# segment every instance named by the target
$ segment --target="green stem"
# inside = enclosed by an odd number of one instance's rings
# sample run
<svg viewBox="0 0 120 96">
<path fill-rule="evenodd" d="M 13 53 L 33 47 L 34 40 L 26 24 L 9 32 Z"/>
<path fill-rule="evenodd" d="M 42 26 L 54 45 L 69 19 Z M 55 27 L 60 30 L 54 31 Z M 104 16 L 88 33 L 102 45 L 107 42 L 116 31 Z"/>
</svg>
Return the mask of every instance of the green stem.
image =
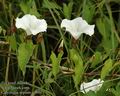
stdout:
<svg viewBox="0 0 120 96">
<path fill-rule="evenodd" d="M 8 80 L 9 69 L 10 59 L 10 53 L 8 54 L 7 63 L 6 70 L 5 81 L 7 84 Z M 9 52 L 11 52 L 11 46 L 9 46 Z"/>
<path fill-rule="evenodd" d="M 75 88 L 78 90 L 75 92 L 70 94 L 69 96 L 80 96 L 80 88 L 79 87 Z M 74 94 L 79 94 L 77 95 Z"/>
<path fill-rule="evenodd" d="M 32 85 L 34 86 L 35 84 L 35 76 L 36 78 L 35 73 L 35 68 L 33 68 L 33 74 Z M 34 93 L 35 88 L 33 87 L 32 88 L 32 93 Z M 34 96 L 33 94 L 32 96 Z M 33 65 L 34 67 L 34 64 Z"/>
<path fill-rule="evenodd" d="M 35 85 L 35 81 L 36 75 L 35 76 L 36 66 L 34 61 L 33 63 L 33 72 L 32 85 L 34 86 Z M 34 57 L 33 58 L 37 60 L 37 58 L 38 46 L 36 46 L 34 53 Z M 33 87 L 32 88 L 32 96 L 34 96 L 34 92 L 35 88 Z"/>
<path fill-rule="evenodd" d="M 55 16 L 54 15 L 53 11 L 50 9 L 49 10 L 55 22 L 61 36 L 64 42 L 65 47 L 68 54 L 69 54 L 68 49 L 66 43 L 66 42 L 63 35 L 60 27 Z"/>
<path fill-rule="evenodd" d="M 46 60 L 46 52 L 45 47 L 44 38 L 41 42 L 42 52 L 43 61 L 45 64 Z"/>
<path fill-rule="evenodd" d="M 7 13 L 5 8 L 6 6 L 5 2 L 6 4 L 6 0 L 2 0 L 3 7 L 3 11 L 6 21 L 7 19 Z"/>
</svg>

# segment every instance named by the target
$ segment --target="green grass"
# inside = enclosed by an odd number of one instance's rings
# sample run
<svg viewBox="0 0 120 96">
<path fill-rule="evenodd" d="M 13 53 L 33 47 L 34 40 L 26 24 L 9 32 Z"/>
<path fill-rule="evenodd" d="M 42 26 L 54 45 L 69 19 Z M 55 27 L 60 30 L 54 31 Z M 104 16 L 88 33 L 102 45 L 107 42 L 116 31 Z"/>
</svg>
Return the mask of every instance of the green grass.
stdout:
<svg viewBox="0 0 120 96">
<path fill-rule="evenodd" d="M 29 92 L 32 96 L 36 96 L 35 93 L 40 94 L 40 96 L 109 96 L 119 96 L 120 86 L 120 74 L 120 60 L 119 62 L 120 54 L 119 47 L 120 39 L 119 34 L 120 36 L 120 0 L 1 0 L 0 3 L 0 65 L 0 95 L 3 94 L 5 95 L 5 92 L 19 94 L 19 96 L 26 96 L 26 94 L 21 94 L 17 92 Z M 24 30 L 20 29 L 16 29 L 15 24 L 15 18 L 20 17 L 26 14 L 30 14 L 34 15 L 38 18 L 47 20 L 48 28 L 46 33 L 42 33 L 42 38 L 39 43 L 37 37 L 35 40 L 38 44 L 32 44 L 32 36 L 27 36 Z M 76 44 L 73 44 L 73 39 L 70 34 L 60 27 L 61 22 L 63 18 L 73 19 L 79 16 L 86 20 L 90 25 L 95 24 L 95 32 L 93 36 L 89 36 L 84 34 L 81 35 Z M 96 78 L 100 78 L 105 81 L 102 87 L 99 91 L 95 92 L 91 91 L 85 94 L 80 92 L 80 84 L 83 82 L 89 82 Z M 59 53 L 58 49 L 62 39 L 65 42 L 62 49 Z M 18 83 L 22 81 L 22 84 Z"/>
</svg>

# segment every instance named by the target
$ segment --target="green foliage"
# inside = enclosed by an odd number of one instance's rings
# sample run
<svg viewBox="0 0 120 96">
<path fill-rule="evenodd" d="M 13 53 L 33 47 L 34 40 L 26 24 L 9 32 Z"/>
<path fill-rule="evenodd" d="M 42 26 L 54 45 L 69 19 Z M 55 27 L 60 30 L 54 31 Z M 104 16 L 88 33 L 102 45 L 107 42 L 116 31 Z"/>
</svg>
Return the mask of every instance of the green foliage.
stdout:
<svg viewBox="0 0 120 96">
<path fill-rule="evenodd" d="M 101 72 L 101 79 L 103 80 L 108 74 L 111 70 L 113 65 L 113 63 L 112 59 L 107 59 L 105 62 Z"/>
<path fill-rule="evenodd" d="M 116 85 L 115 89 L 113 88 L 112 87 L 111 91 L 115 96 L 119 96 L 120 94 L 120 82 Z"/>
<path fill-rule="evenodd" d="M 115 96 L 111 94 L 109 88 L 110 90 L 111 85 L 112 87 L 113 85 L 112 81 L 108 81 L 110 82 L 104 82 L 101 88 L 99 88 L 101 89 L 96 92 L 96 96 Z"/>
<path fill-rule="evenodd" d="M 24 13 L 25 14 L 31 14 L 36 16 L 40 16 L 41 15 L 37 12 L 37 8 L 34 0 L 29 0 L 28 2 L 22 1 L 20 4 L 21 9 Z"/>
<path fill-rule="evenodd" d="M 70 19 L 71 19 L 71 17 L 73 6 L 73 2 L 71 0 L 71 3 L 70 1 L 68 5 L 64 3 L 63 4 L 63 11 L 65 18 Z"/>
<path fill-rule="evenodd" d="M 13 34 L 13 35 L 8 37 L 8 40 L 11 46 L 11 49 L 14 51 L 18 50 L 17 49 L 17 44 L 15 34 Z"/>
<path fill-rule="evenodd" d="M 95 6 L 93 2 L 89 0 L 84 0 L 83 7 L 82 16 L 88 23 L 92 21 L 93 19 L 93 17 L 95 13 Z"/>
<path fill-rule="evenodd" d="M 28 83 L 32 89 L 32 96 L 36 92 L 40 92 L 40 96 L 119 96 L 120 92 L 119 76 L 120 70 L 119 66 L 120 64 L 119 60 L 120 56 L 119 47 L 120 39 L 119 35 L 120 31 L 120 21 L 119 6 L 120 0 L 0 0 L 0 64 L 0 73 L 1 81 L 10 82 L 8 81 L 18 82 L 21 80 L 24 82 L 28 81 Z M 61 29 L 60 26 L 61 21 L 65 18 L 69 19 L 73 19 L 78 16 L 83 17 L 83 19 L 87 21 L 91 25 L 95 23 L 95 32 L 93 36 L 82 35 L 78 40 L 74 40 L 68 36 L 68 34 Z M 15 19 L 18 17 L 26 14 L 31 14 L 36 16 L 39 18 L 41 17 L 46 20 L 48 24 L 48 28 L 46 33 L 41 33 L 34 36 L 32 35 L 28 36 L 23 32 L 16 29 L 15 24 Z M 103 86 L 96 92 L 90 91 L 84 94 L 80 91 L 80 82 L 87 82 L 94 79 L 97 79 L 100 78 L 104 80 Z M 15 87 L 12 85 L 7 83 L 3 84 L 1 82 L 0 87 L 0 92 L 17 92 L 17 89 L 12 90 L 12 89 L 8 90 L 8 87 Z M 64 44 L 61 52 L 58 52 L 58 46 L 61 40 L 63 40 Z M 23 76 L 21 76 L 20 71 L 16 69 L 16 64 L 22 72 Z M 35 45 L 30 41 L 35 40 L 38 43 Z M 35 46 L 36 46 L 40 46 L 35 50 Z M 56 78 L 52 78 L 53 75 Z M 42 37 L 39 36 L 42 34 Z M 39 41 L 44 40 L 41 42 Z"/>
<path fill-rule="evenodd" d="M 0 26 L 0 34 L 3 34 L 1 33 L 5 34 L 6 32 L 6 30 L 1 27 L 3 26 Z"/>
<path fill-rule="evenodd" d="M 75 64 L 75 68 L 74 69 L 75 73 L 73 77 L 76 88 L 77 87 L 81 80 L 83 75 L 84 70 L 83 63 L 82 59 L 78 52 L 74 49 L 71 49 L 70 52 L 70 58 L 73 62 Z"/>
<path fill-rule="evenodd" d="M 54 52 L 52 52 L 50 58 L 52 62 L 52 72 L 55 78 L 56 76 L 59 72 L 60 63 L 62 59 L 63 54 L 62 50 L 58 55 L 58 56 L 57 58 Z"/>
<path fill-rule="evenodd" d="M 22 43 L 19 45 L 18 52 L 18 58 L 17 56 L 18 60 L 18 65 L 23 74 L 24 75 L 25 75 L 26 69 L 26 64 L 29 62 L 30 58 L 32 55 L 34 47 L 32 43 L 30 42 L 28 43 Z"/>
<path fill-rule="evenodd" d="M 105 16 L 103 17 L 105 18 L 101 18 L 97 19 L 96 23 L 97 27 L 103 38 L 102 39 L 101 46 L 103 46 L 103 47 L 107 53 L 108 53 L 115 50 L 115 49 L 118 45 L 118 41 L 114 33 L 112 35 L 113 30 L 112 32 L 110 28 L 111 28 L 110 21 L 110 19 Z M 113 42 L 114 45 L 110 44 Z"/>
<path fill-rule="evenodd" d="M 90 91 L 83 96 L 98 96 L 94 93 L 96 92 Z"/>
<path fill-rule="evenodd" d="M 61 8 L 57 3 L 47 0 L 43 0 L 43 7 L 45 8 L 47 8 L 50 9 L 48 8 L 53 9 L 61 9 Z"/>
<path fill-rule="evenodd" d="M 0 25 L 0 33 L 1 33 L 3 29 L 2 28 Z"/>
<path fill-rule="evenodd" d="M 2 93 L 9 92 L 13 92 L 13 93 L 17 92 L 17 89 L 14 87 L 17 87 L 11 84 L 5 84 L 3 81 L 0 85 L 0 92 Z"/>
<path fill-rule="evenodd" d="M 99 52 L 95 52 L 92 58 L 92 62 L 91 67 L 93 68 L 98 64 L 102 61 L 101 60 L 102 56 L 101 58 L 102 54 Z"/>
</svg>

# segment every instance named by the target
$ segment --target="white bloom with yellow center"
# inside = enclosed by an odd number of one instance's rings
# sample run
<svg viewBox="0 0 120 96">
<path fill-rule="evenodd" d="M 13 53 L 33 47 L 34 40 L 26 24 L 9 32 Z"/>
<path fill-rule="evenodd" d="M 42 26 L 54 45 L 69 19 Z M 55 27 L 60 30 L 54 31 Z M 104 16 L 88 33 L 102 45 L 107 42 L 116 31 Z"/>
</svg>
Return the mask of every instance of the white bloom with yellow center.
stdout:
<svg viewBox="0 0 120 96">
<path fill-rule="evenodd" d="M 87 83 L 83 82 L 80 87 L 81 92 L 86 93 L 90 91 L 91 89 L 91 91 L 95 91 L 95 92 L 99 90 L 101 87 L 104 81 L 99 79 L 96 79 L 92 80 L 92 81 Z"/>
<path fill-rule="evenodd" d="M 81 18 L 83 17 L 78 17 L 72 20 L 64 19 L 63 19 L 61 24 L 61 28 L 65 27 L 63 28 L 67 29 L 65 30 L 68 31 L 74 38 L 75 39 L 77 40 L 80 36 L 83 32 L 84 33 L 91 36 L 94 34 L 94 29 L 95 25 L 89 25 L 86 21 Z"/>
<path fill-rule="evenodd" d="M 16 20 L 16 24 L 15 24 L 17 28 L 21 28 L 25 30 L 27 34 L 27 35 L 31 35 L 31 34 L 35 35 L 39 33 L 40 32 L 45 32 L 47 28 L 47 24 L 45 20 L 43 19 L 38 19 L 33 15 L 28 14 L 24 15 L 22 18 L 18 18 L 17 16 Z"/>
</svg>

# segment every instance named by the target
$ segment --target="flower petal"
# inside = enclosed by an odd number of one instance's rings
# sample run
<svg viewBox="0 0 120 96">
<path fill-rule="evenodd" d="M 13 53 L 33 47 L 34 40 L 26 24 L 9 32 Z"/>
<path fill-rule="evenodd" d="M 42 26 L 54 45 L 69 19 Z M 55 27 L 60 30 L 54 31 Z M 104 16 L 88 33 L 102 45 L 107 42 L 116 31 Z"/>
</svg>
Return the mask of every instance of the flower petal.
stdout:
<svg viewBox="0 0 120 96">
<path fill-rule="evenodd" d="M 35 35 L 40 32 L 42 32 L 46 31 L 47 27 L 47 24 L 45 20 L 43 19 L 38 19 L 33 15 L 27 14 L 25 15 L 21 18 L 16 18 L 16 26 L 17 28 L 21 28 L 25 30 L 27 34 L 28 35 L 32 34 Z"/>
<path fill-rule="evenodd" d="M 94 29 L 95 25 L 89 25 L 86 21 L 81 18 L 83 17 L 79 17 L 72 20 L 64 19 L 63 19 L 61 24 L 61 28 L 65 27 L 66 28 L 66 32 L 67 31 L 76 39 L 78 39 L 82 33 L 84 33 L 91 36 L 92 35 L 94 34 Z"/>
<path fill-rule="evenodd" d="M 91 91 L 89 90 L 93 91 L 96 91 L 100 89 L 104 81 L 102 79 L 102 81 L 99 79 L 96 79 L 92 80 L 92 81 L 87 83 L 83 82 L 80 87 L 81 92 L 85 93 Z"/>
<path fill-rule="evenodd" d="M 67 31 L 76 39 L 78 39 L 81 34 L 78 33 L 74 23 L 71 22 L 71 20 L 65 19 L 63 19 L 61 24 L 61 28 L 63 28 L 63 26 L 66 30 Z"/>
<path fill-rule="evenodd" d="M 26 15 L 21 18 L 16 18 L 16 24 L 15 24 L 17 28 L 21 28 L 25 30 L 27 32 L 27 36 L 28 35 L 32 34 L 29 28 L 29 15 L 28 14 Z"/>
<path fill-rule="evenodd" d="M 47 24 L 45 20 L 43 19 L 39 20 L 37 20 L 33 22 L 33 26 L 31 23 L 31 28 L 30 29 L 33 35 L 35 35 L 40 32 L 45 32 L 47 28 Z"/>
</svg>

